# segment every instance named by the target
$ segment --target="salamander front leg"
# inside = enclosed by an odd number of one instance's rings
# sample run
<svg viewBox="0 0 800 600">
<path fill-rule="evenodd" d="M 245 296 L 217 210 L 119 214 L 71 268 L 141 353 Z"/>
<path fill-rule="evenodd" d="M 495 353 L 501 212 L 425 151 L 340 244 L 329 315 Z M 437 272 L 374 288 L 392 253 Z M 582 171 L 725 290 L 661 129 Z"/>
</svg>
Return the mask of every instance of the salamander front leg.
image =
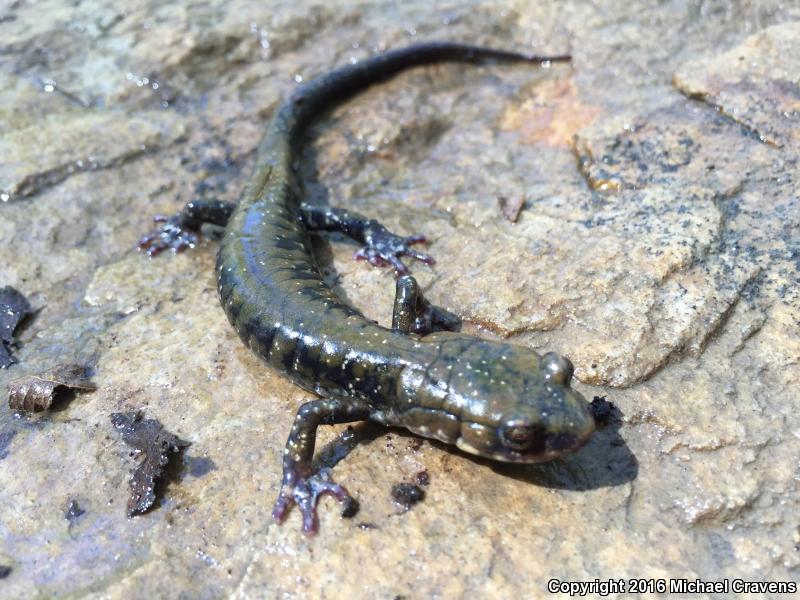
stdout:
<svg viewBox="0 0 800 600">
<path fill-rule="evenodd" d="M 415 278 L 408 274 L 397 279 L 396 286 L 396 293 L 393 310 L 392 328 L 406 333 L 426 334 L 435 331 L 456 331 L 462 322 L 455 314 L 433 305 L 425 299 Z"/>
<path fill-rule="evenodd" d="M 351 498 L 346 489 L 332 481 L 329 470 L 324 468 L 314 473 L 312 465 L 317 426 L 328 425 L 365 420 L 370 417 L 370 406 L 364 401 L 348 398 L 335 398 L 311 401 L 302 405 L 298 411 L 284 451 L 282 485 L 272 513 L 275 521 L 282 522 L 293 504 L 297 504 L 302 514 L 304 533 L 314 534 L 318 527 L 316 508 L 319 497 L 328 493 L 343 502 Z"/>
<path fill-rule="evenodd" d="M 376 220 L 367 218 L 357 213 L 338 208 L 303 203 L 300 208 L 302 220 L 308 229 L 315 230 L 338 231 L 365 245 L 353 256 L 358 260 L 367 260 L 374 266 L 391 266 L 400 275 L 408 273 L 408 269 L 399 257 L 408 256 L 429 265 L 434 264 L 434 259 L 430 256 L 412 249 L 412 245 L 426 242 L 426 237 L 418 235 L 404 237 L 396 235 L 388 230 Z"/>
<path fill-rule="evenodd" d="M 233 203 L 214 200 L 196 200 L 188 203 L 180 213 L 169 217 L 161 215 L 154 217 L 154 221 L 161 226 L 141 239 L 138 245 L 139 249 L 146 252 L 150 256 L 155 256 L 168 249 L 177 252 L 196 246 L 201 238 L 201 227 L 204 223 L 208 223 L 220 226 L 225 226 L 235 207 Z"/>
</svg>

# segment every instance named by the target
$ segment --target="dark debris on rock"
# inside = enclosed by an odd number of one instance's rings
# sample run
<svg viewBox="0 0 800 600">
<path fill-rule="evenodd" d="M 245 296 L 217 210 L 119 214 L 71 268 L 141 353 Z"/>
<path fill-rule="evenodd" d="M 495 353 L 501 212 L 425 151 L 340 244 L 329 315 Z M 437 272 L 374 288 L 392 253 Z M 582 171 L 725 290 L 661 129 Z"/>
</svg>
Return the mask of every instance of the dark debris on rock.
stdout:
<svg viewBox="0 0 800 600">
<path fill-rule="evenodd" d="M 168 465 L 172 456 L 178 453 L 189 444 L 163 428 L 162 424 L 157 419 L 145 419 L 141 412 L 113 413 L 111 417 L 112 423 L 126 443 L 139 453 L 144 455 L 144 459 L 134 471 L 129 482 L 130 495 L 127 507 L 128 517 L 144 513 L 154 505 L 157 497 L 157 486 L 164 477 Z"/>
</svg>

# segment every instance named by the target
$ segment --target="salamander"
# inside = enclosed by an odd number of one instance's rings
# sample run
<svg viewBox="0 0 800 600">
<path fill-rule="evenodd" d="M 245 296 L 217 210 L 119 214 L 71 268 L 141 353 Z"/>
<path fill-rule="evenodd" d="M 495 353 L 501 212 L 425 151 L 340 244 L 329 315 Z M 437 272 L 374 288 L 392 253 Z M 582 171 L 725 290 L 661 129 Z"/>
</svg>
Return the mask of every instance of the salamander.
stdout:
<svg viewBox="0 0 800 600">
<path fill-rule="evenodd" d="M 500 461 L 524 463 L 547 461 L 578 449 L 590 438 L 595 426 L 586 400 L 570 387 L 574 368 L 568 359 L 552 352 L 541 355 L 523 346 L 480 338 L 455 331 L 452 315 L 426 301 L 401 256 L 432 264 L 434 259 L 412 247 L 425 241 L 422 236 L 397 236 L 375 220 L 347 210 L 305 203 L 293 166 L 306 127 L 326 109 L 365 88 L 409 68 L 446 61 L 468 63 L 503 62 L 549 63 L 570 61 L 569 56 L 537 56 L 447 42 L 432 42 L 391 50 L 339 68 L 299 86 L 275 112 L 257 152 L 257 166 L 238 203 L 194 200 L 175 217 L 160 217 L 161 227 L 139 243 L 152 256 L 166 249 L 177 251 L 196 245 L 204 222 L 225 227 L 216 261 L 216 281 L 223 310 L 244 343 L 267 364 L 319 397 L 302 405 L 297 412 L 283 454 L 283 475 L 272 517 L 282 523 L 293 504 L 301 509 L 303 531 L 313 533 L 317 528 L 316 502 L 328 493 L 343 502 L 352 501 L 346 489 L 333 481 L 330 471 L 311 466 L 318 426 L 369 420 L 455 445 L 464 452 Z M 309 231 L 340 231 L 364 246 L 355 257 L 393 268 L 398 276 L 391 328 L 382 327 L 339 299 L 322 278 L 311 249 Z"/>
</svg>

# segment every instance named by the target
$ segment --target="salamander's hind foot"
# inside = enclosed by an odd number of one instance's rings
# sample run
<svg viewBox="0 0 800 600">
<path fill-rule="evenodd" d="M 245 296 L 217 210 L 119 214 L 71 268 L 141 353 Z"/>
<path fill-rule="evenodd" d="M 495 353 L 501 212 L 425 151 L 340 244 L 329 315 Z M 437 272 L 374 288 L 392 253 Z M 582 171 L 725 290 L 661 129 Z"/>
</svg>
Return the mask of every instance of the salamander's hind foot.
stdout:
<svg viewBox="0 0 800 600">
<path fill-rule="evenodd" d="M 419 235 L 403 237 L 389 231 L 375 219 L 368 218 L 355 212 L 340 208 L 302 203 L 300 207 L 301 220 L 309 230 L 320 231 L 339 231 L 356 241 L 365 245 L 353 256 L 357 260 L 368 260 L 373 266 L 392 266 L 398 275 L 408 274 L 408 267 L 400 260 L 400 256 L 408 256 L 429 265 L 434 264 L 434 259 L 430 256 L 412 249 L 413 245 L 426 242 L 426 237 Z"/>
<path fill-rule="evenodd" d="M 225 227 L 235 207 L 234 203 L 208 199 L 198 199 L 188 203 L 178 215 L 170 216 L 155 216 L 153 220 L 161 226 L 141 239 L 138 245 L 139 250 L 145 251 L 150 257 L 155 256 L 166 250 L 181 252 L 190 248 L 194 248 L 202 239 L 201 228 L 204 223 Z"/>
<path fill-rule="evenodd" d="M 161 225 L 157 229 L 140 239 L 138 249 L 145 252 L 152 257 L 156 256 L 167 249 L 176 252 L 181 252 L 189 248 L 194 248 L 201 240 L 202 236 L 199 225 L 195 227 L 186 226 L 182 214 L 180 214 L 169 217 L 161 215 L 154 217 L 154 222 Z"/>
<path fill-rule="evenodd" d="M 331 478 L 329 469 L 322 469 L 316 473 L 304 478 L 296 473 L 286 477 L 272 511 L 273 518 L 280 523 L 284 521 L 292 505 L 296 504 L 300 510 L 302 515 L 303 531 L 310 536 L 318 531 L 318 520 L 316 512 L 316 508 L 320 497 L 326 494 L 333 496 L 341 502 L 346 512 L 356 503 L 344 487 L 334 482 Z"/>
<path fill-rule="evenodd" d="M 427 242 L 425 236 L 417 235 L 404 237 L 394 234 L 375 221 L 365 232 L 365 246 L 354 254 L 355 260 L 367 260 L 374 266 L 382 267 L 387 265 L 392 267 L 398 275 L 406 275 L 409 271 L 408 267 L 400 260 L 400 256 L 407 256 L 429 265 L 435 264 L 434 258 L 428 254 L 416 251 L 410 246 Z"/>
</svg>

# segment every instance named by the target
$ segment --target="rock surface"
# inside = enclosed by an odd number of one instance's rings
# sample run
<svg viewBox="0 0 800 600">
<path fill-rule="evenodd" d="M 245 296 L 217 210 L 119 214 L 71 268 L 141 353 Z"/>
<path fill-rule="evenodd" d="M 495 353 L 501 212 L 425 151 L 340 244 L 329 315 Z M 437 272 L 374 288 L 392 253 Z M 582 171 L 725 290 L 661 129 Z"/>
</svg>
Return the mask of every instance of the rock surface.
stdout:
<svg viewBox="0 0 800 600">
<path fill-rule="evenodd" d="M 798 580 L 800 571 L 800 417 L 796 409 L 800 378 L 800 43 L 800 10 L 776 3 L 676 2 L 455 3 L 439 10 L 430 3 L 318 4 L 304 2 L 138 3 L 138 9 L 97 0 L 81 3 L 14 3 L 0 22 L 0 286 L 13 285 L 40 310 L 19 336 L 18 363 L 0 374 L 0 383 L 68 361 L 93 365 L 96 390 L 47 415 L 25 416 L 0 408 L 0 565 L 12 568 L 0 584 L 2 597 L 376 597 L 540 596 L 548 579 L 585 580 L 627 577 Z M 280 454 L 295 410 L 309 396 L 262 366 L 239 341 L 219 308 L 213 278 L 214 242 L 181 255 L 149 260 L 132 249 L 157 213 L 172 213 L 194 196 L 236 200 L 253 165 L 254 152 L 272 108 L 300 81 L 381 48 L 441 38 L 575 55 L 571 68 L 437 66 L 408 72 L 336 109 L 314 128 L 301 170 L 308 196 L 379 217 L 399 233 L 425 233 L 438 264 L 414 269 L 431 300 L 463 316 L 468 330 L 566 354 L 576 365 L 577 386 L 586 396 L 606 395 L 622 412 L 573 457 L 540 466 L 497 466 L 405 433 L 368 427 L 322 429 L 323 460 L 336 464 L 336 478 L 359 497 L 361 512 L 343 521 L 333 500 L 323 501 L 320 536 L 303 538 L 296 513 L 280 527 L 268 515 L 279 483 Z M 109 414 L 140 409 L 190 445 L 153 511 L 126 517 L 127 481 L 136 462 L 112 428 Z M 352 261 L 352 244 L 320 237 L 315 249 L 329 279 L 346 299 L 383 324 L 390 322 L 393 281 L 389 274 Z M 424 471 L 430 476 L 423 501 L 404 512 L 391 499 L 391 487 Z M 525 198 L 515 224 L 502 215 L 497 198 Z M 64 516 L 72 502 L 84 511 L 78 519 Z"/>
</svg>

